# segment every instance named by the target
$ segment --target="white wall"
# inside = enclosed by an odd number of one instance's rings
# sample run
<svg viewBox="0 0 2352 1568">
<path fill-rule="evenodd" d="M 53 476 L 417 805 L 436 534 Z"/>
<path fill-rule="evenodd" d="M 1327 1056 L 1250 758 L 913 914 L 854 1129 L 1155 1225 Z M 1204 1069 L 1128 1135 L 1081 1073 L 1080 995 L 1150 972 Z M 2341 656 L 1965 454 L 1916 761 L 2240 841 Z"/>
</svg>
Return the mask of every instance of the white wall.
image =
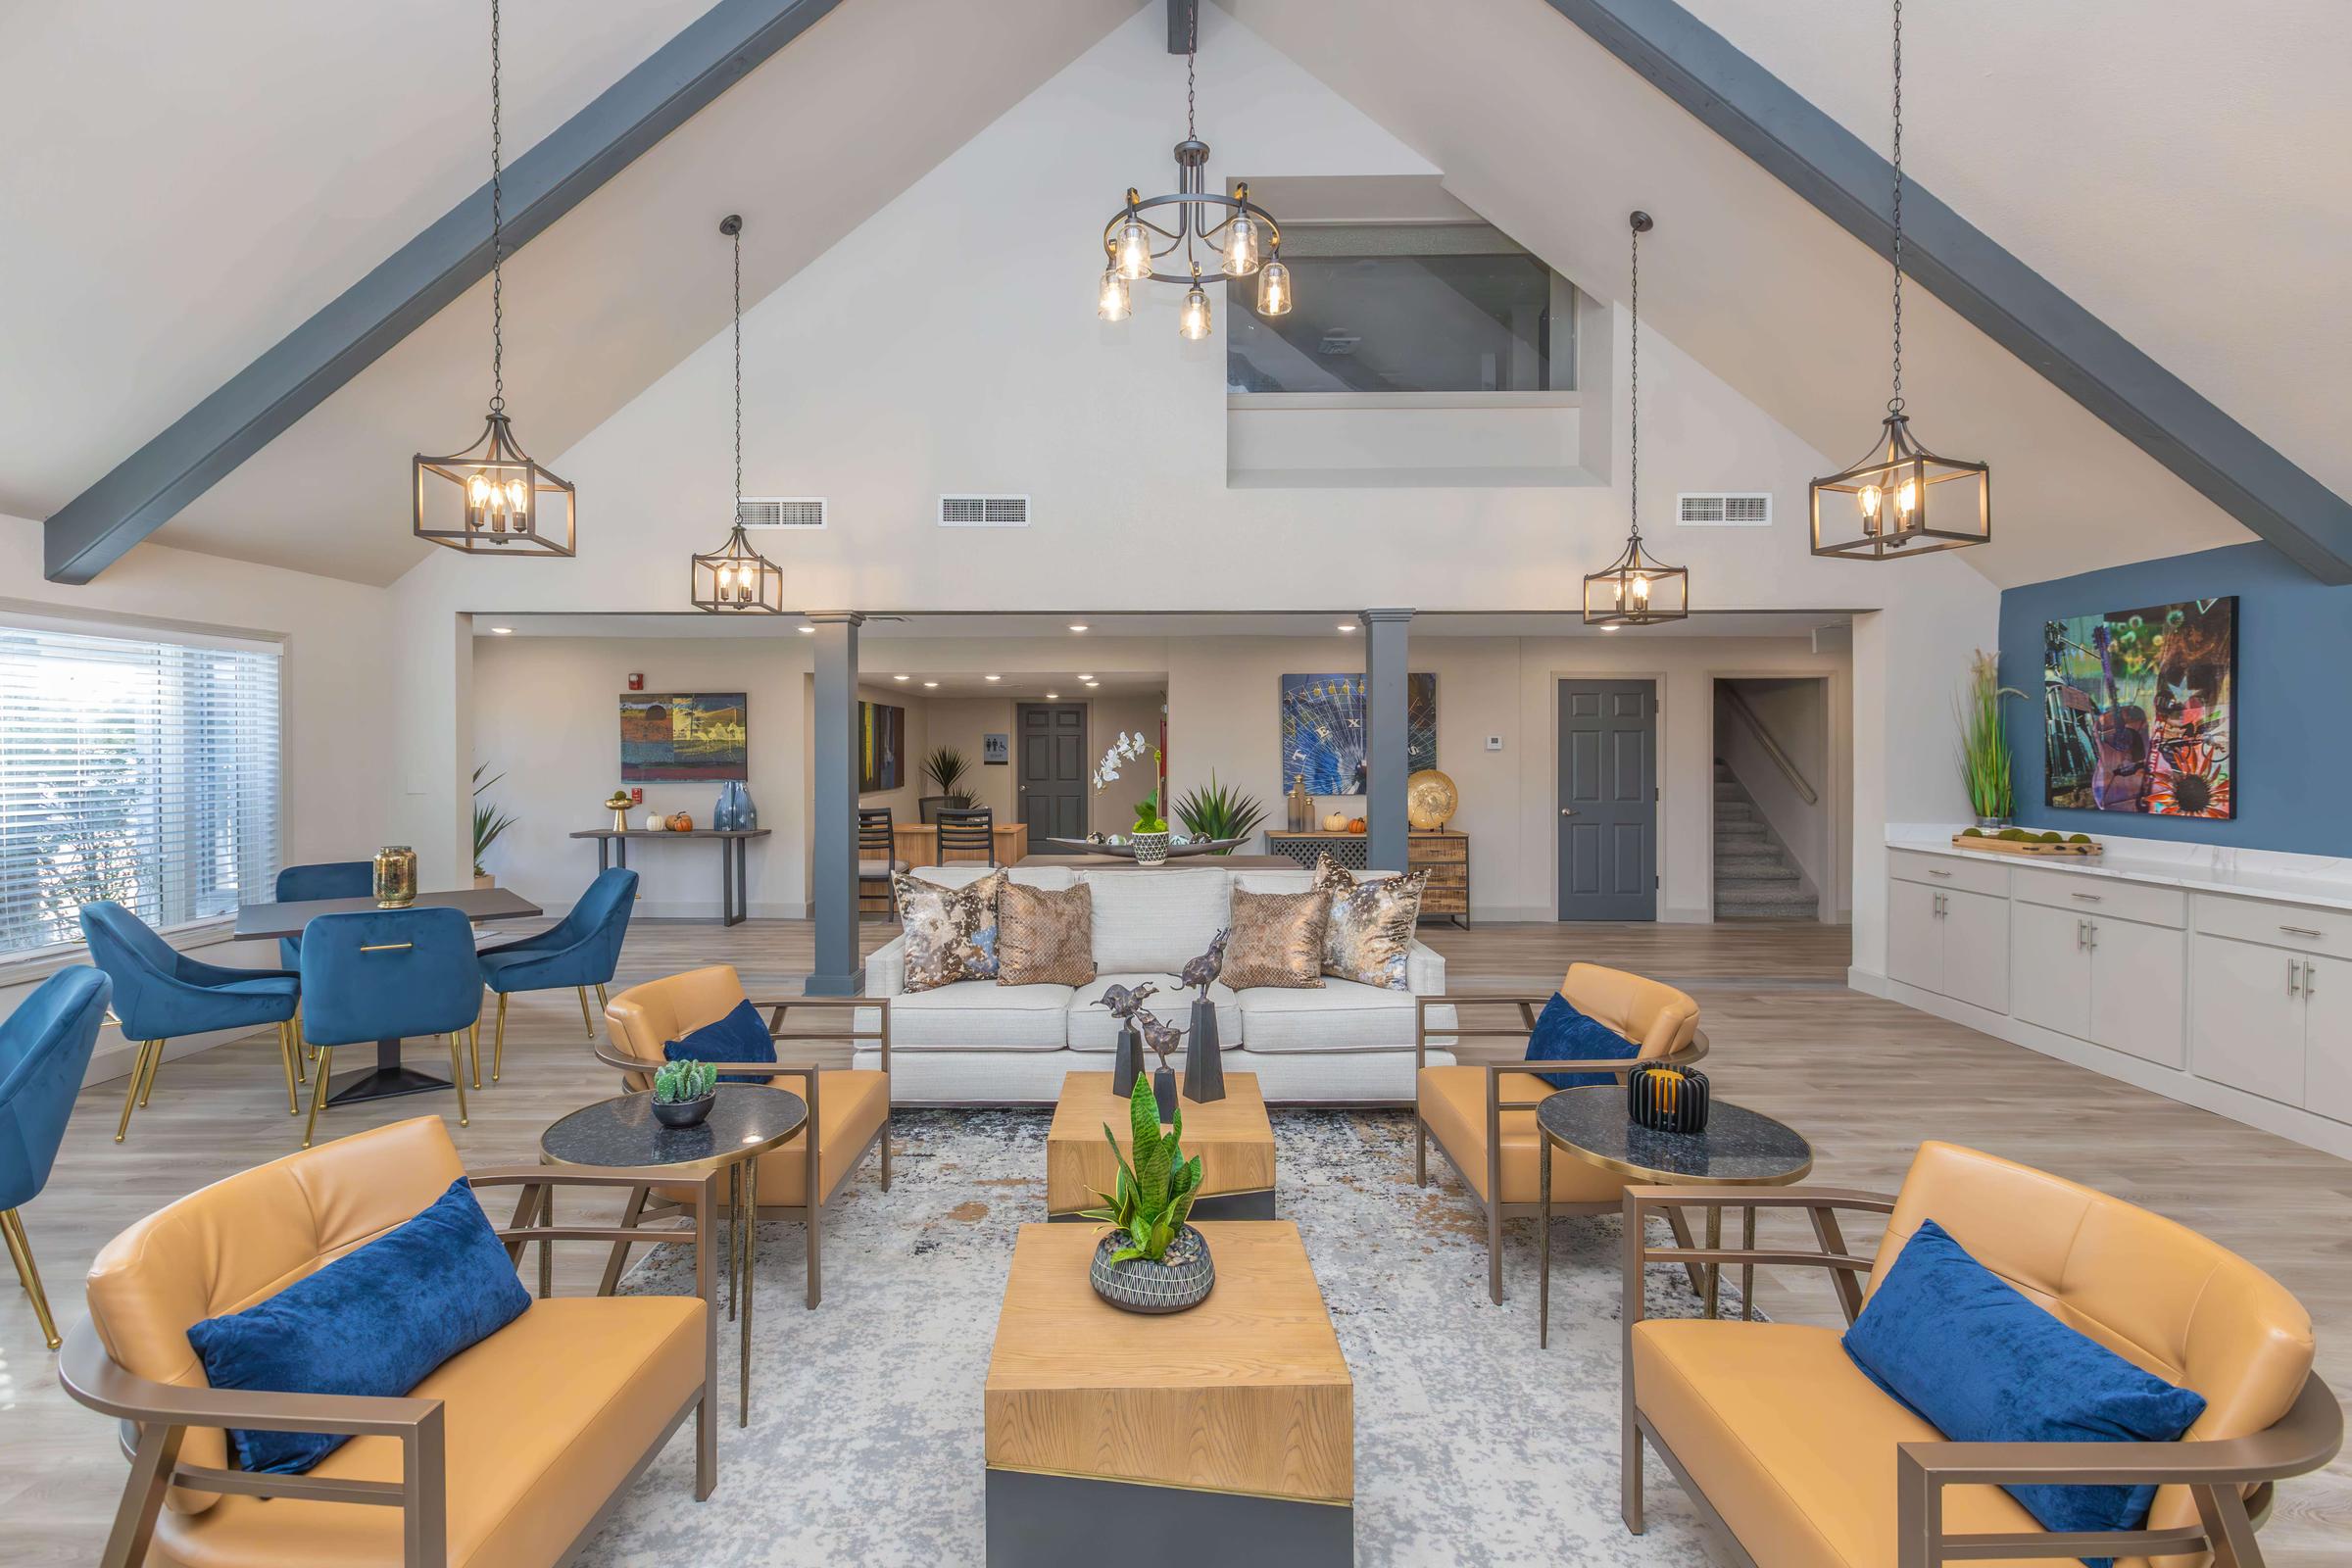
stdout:
<svg viewBox="0 0 2352 1568">
<path fill-rule="evenodd" d="M 51 583 L 42 576 L 42 534 L 38 521 L 0 514 L 0 619 L 11 610 L 117 625 L 132 636 L 148 629 L 224 632 L 280 642 L 284 787 L 281 855 L 284 863 L 365 858 L 405 837 L 391 811 L 386 763 L 396 733 L 387 691 L 398 671 L 385 590 L 142 543 L 86 587 Z M 205 948 L 205 960 L 236 966 L 276 967 L 275 943 L 216 943 Z M 91 1081 L 127 1072 L 132 1052 L 110 1024 L 102 1034 Z M 13 1010 L 50 966 L 26 978 L 0 978 L 0 1017 Z M 167 1057 L 213 1044 L 216 1037 L 200 1035 L 168 1047 Z M 256 1055 L 255 1071 L 276 1072 L 266 1052 Z"/>
</svg>

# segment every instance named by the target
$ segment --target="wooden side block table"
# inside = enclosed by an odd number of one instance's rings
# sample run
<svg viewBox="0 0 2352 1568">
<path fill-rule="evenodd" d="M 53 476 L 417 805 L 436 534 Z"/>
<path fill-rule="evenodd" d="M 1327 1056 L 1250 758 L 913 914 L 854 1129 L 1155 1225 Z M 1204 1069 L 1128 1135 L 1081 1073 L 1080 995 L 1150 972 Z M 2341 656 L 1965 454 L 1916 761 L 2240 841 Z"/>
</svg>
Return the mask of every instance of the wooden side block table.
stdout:
<svg viewBox="0 0 2352 1568">
<path fill-rule="evenodd" d="M 1202 1159 L 1202 1189 L 1192 1209 L 1193 1219 L 1273 1219 L 1276 1160 L 1273 1135 L 1255 1073 L 1234 1072 L 1225 1076 L 1226 1098 L 1207 1104 L 1182 1100 L 1184 1152 Z M 1115 1191 L 1116 1166 L 1102 1130 L 1108 1124 L 1123 1154 L 1132 1157 L 1133 1141 L 1127 1102 L 1111 1094 L 1112 1072 L 1070 1072 L 1065 1077 L 1047 1141 L 1049 1220 L 1079 1220 L 1083 1209 L 1102 1206 L 1099 1194 Z"/>
<path fill-rule="evenodd" d="M 1428 831 L 1414 830 L 1407 832 L 1407 870 L 1431 869 L 1421 907 L 1421 919 L 1449 919 L 1467 929 L 1471 894 L 1467 833 L 1443 829 Z M 1366 870 L 1368 834 L 1320 831 L 1267 830 L 1269 851 L 1310 870 L 1325 853 L 1346 869 Z"/>
<path fill-rule="evenodd" d="M 1200 1223 L 1216 1263 L 1217 1285 L 1201 1305 L 1168 1317 L 1125 1313 L 1099 1298 L 1087 1279 L 1099 1234 L 1091 1227 L 1027 1224 L 1019 1229 L 985 1387 L 988 1568 L 1027 1568 L 1099 1559 L 1111 1542 L 1124 1568 L 1339 1568 L 1353 1562 L 1352 1382 L 1296 1226 L 1286 1221 Z"/>
</svg>

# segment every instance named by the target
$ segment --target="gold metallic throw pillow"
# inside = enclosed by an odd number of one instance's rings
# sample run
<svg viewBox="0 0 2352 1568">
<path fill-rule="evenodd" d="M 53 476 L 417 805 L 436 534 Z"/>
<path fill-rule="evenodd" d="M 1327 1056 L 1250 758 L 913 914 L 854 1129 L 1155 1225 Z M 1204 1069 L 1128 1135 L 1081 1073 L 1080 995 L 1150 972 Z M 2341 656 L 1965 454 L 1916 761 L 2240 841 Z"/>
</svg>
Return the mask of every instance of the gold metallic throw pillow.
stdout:
<svg viewBox="0 0 2352 1568">
<path fill-rule="evenodd" d="M 1096 977 L 1092 954 L 1091 888 L 1083 883 L 1059 892 L 1007 883 L 999 898 L 997 954 L 999 960 L 998 985 L 1006 986 L 1037 984 L 1086 985 Z"/>
<path fill-rule="evenodd" d="M 1320 988 L 1324 935 L 1332 901 L 1326 893 L 1313 889 L 1296 894 L 1254 894 L 1236 888 L 1231 895 L 1231 934 L 1219 979 L 1236 992 L 1256 987 Z"/>
<path fill-rule="evenodd" d="M 899 873 L 893 878 L 904 929 L 906 990 L 919 992 L 965 980 L 994 980 L 998 971 L 998 900 L 1007 881 L 1007 873 L 1001 869 L 957 889 Z"/>
<path fill-rule="evenodd" d="M 1359 883 L 1326 854 L 1318 861 L 1314 887 L 1329 897 L 1331 906 L 1320 962 L 1323 974 L 1398 992 L 1406 989 L 1407 955 L 1413 942 L 1423 894 L 1431 873 L 1427 866 L 1404 876 L 1385 876 Z"/>
</svg>

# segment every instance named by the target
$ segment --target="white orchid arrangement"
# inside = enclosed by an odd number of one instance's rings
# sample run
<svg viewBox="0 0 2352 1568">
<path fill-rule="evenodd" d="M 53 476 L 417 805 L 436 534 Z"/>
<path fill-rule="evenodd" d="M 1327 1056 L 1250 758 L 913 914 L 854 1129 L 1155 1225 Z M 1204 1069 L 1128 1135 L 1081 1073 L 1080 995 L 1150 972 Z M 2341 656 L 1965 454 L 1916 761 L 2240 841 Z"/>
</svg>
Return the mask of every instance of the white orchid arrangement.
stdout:
<svg viewBox="0 0 2352 1568">
<path fill-rule="evenodd" d="M 1120 733 L 1108 749 L 1093 776 L 1093 787 L 1100 793 L 1121 778 L 1122 764 L 1138 762 L 1149 757 L 1156 763 L 1160 753 L 1141 731 L 1132 734 Z M 1167 823 L 1159 814 L 1156 786 L 1152 793 L 1135 805 L 1135 833 L 1168 832 Z"/>
</svg>

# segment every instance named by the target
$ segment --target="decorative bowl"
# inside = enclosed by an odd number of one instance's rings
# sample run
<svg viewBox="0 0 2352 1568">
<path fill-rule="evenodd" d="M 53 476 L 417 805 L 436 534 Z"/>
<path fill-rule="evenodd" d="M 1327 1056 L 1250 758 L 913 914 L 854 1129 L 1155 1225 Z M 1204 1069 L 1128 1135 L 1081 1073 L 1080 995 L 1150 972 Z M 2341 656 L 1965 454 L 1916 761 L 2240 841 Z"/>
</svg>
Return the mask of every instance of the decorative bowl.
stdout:
<svg viewBox="0 0 2352 1568">
<path fill-rule="evenodd" d="M 708 1118 L 718 1095 L 714 1090 L 696 1100 L 681 1102 L 663 1102 L 657 1099 L 652 1103 L 653 1112 L 657 1120 L 666 1127 L 674 1129 L 688 1128 L 700 1125 Z"/>
<path fill-rule="evenodd" d="M 1047 838 L 1036 842 L 1057 853 L 1111 856 L 1126 858 L 1139 858 L 1134 840 Z M 1212 854 L 1239 847 L 1250 841 L 1236 838 L 1217 840 L 1194 840 L 1184 843 L 1169 842 L 1165 858 L 1180 858 Z"/>
<path fill-rule="evenodd" d="M 1145 1314 L 1166 1314 L 1187 1310 L 1206 1298 L 1215 1284 L 1214 1265 L 1204 1237 L 1188 1223 L 1169 1247 L 1165 1262 L 1132 1258 L 1113 1264 L 1109 1260 L 1125 1242 L 1125 1233 L 1113 1229 L 1097 1247 L 1090 1268 L 1090 1283 L 1099 1296 L 1121 1310 Z"/>
<path fill-rule="evenodd" d="M 1412 773 L 1406 782 L 1406 804 L 1409 826 L 1416 830 L 1431 831 L 1442 830 L 1459 807 L 1458 789 L 1448 775 L 1436 769 L 1425 769 Z"/>
</svg>

